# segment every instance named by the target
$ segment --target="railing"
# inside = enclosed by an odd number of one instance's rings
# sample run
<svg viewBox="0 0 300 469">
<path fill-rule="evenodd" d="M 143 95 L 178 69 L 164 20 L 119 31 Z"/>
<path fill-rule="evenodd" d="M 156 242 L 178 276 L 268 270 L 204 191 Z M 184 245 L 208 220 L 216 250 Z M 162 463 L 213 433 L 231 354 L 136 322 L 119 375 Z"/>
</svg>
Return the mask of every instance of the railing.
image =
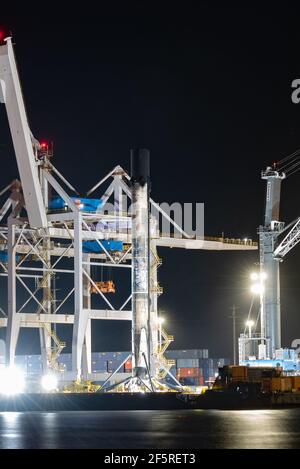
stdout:
<svg viewBox="0 0 300 469">
<path fill-rule="evenodd" d="M 210 241 L 218 242 L 226 244 L 233 244 L 249 246 L 258 246 L 258 242 L 252 240 L 247 238 L 243 239 L 236 238 L 214 237 L 206 236 L 200 237 L 202 236 L 196 236 L 187 237 L 187 238 L 182 235 L 178 233 L 160 233 L 161 238 L 162 237 L 167 237 L 172 238 L 197 240 Z"/>
<path fill-rule="evenodd" d="M 234 244 L 250 246 L 258 246 L 258 242 L 254 241 L 251 239 L 237 239 L 233 238 L 215 237 L 210 237 L 206 236 L 205 235 L 204 240 L 211 241 L 218 241 L 227 244 Z"/>
<path fill-rule="evenodd" d="M 161 380 L 162 379 L 164 379 L 171 367 L 175 365 L 176 364 L 175 360 L 168 359 L 163 355 L 170 344 L 174 339 L 175 338 L 171 335 L 167 334 L 165 330 L 161 329 L 160 328 L 160 332 L 162 339 L 163 337 L 163 342 L 159 344 L 158 343 L 157 353 L 157 357 L 158 361 L 161 366 L 160 369 L 158 366 L 157 374 L 157 378 Z"/>
<path fill-rule="evenodd" d="M 163 292 L 163 287 L 160 286 L 158 282 L 157 283 L 157 284 L 151 287 L 151 293 L 156 293 L 157 295 L 161 295 Z"/>
</svg>

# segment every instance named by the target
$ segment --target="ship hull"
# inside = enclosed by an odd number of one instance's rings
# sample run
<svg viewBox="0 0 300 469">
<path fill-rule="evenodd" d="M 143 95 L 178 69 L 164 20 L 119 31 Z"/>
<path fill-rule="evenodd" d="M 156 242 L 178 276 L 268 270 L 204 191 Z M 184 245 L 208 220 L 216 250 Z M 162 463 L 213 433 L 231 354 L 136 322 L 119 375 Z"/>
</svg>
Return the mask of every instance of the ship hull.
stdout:
<svg viewBox="0 0 300 469">
<path fill-rule="evenodd" d="M 189 408 L 189 404 L 185 399 L 181 399 L 179 393 L 77 393 L 41 393 L 37 394 L 23 394 L 7 397 L 1 395 L 0 402 L 0 412 L 11 411 L 17 412 L 36 411 L 52 412 L 53 411 L 81 411 L 114 410 L 172 410 Z"/>
</svg>

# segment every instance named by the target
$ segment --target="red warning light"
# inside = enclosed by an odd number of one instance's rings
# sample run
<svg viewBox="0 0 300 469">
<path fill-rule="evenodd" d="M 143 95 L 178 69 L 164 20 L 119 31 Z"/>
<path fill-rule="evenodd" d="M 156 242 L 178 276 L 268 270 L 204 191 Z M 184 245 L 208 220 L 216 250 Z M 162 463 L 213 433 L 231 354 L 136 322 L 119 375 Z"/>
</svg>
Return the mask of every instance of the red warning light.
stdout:
<svg viewBox="0 0 300 469">
<path fill-rule="evenodd" d="M 11 35 L 10 31 L 9 31 L 5 28 L 4 27 L 0 27 L 0 45 L 6 44 L 4 40 L 9 37 L 11 37 Z"/>
<path fill-rule="evenodd" d="M 44 142 L 40 142 L 40 146 L 42 150 L 44 150 L 48 149 L 48 143 L 43 141 Z"/>
</svg>

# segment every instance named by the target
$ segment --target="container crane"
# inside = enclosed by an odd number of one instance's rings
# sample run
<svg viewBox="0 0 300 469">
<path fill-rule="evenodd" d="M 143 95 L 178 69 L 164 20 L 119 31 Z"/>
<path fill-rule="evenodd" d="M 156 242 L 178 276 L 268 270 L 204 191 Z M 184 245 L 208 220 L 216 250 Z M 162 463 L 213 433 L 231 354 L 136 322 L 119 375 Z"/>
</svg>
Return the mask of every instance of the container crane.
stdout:
<svg viewBox="0 0 300 469">
<path fill-rule="evenodd" d="M 1 249 L 7 254 L 7 267 L 0 262 L 1 274 L 8 276 L 8 294 L 7 317 L 0 319 L 0 327 L 6 327 L 6 361 L 8 365 L 14 362 L 19 332 L 22 327 L 39 328 L 44 371 L 55 361 L 63 346 L 51 328 L 53 324 L 71 325 L 73 329 L 72 344 L 72 371 L 64 374 L 64 380 L 97 379 L 91 372 L 91 320 L 123 320 L 132 322 L 133 386 L 147 377 L 147 385 L 152 388 L 157 371 L 169 373 L 168 364 L 158 343 L 157 299 L 161 292 L 157 279 L 157 270 L 161 263 L 156 248 L 164 247 L 203 250 L 257 250 L 257 245 L 250 240 L 240 240 L 190 236 L 149 196 L 147 186 L 134 178 L 138 175 L 134 171 L 131 178 L 120 166 L 116 166 L 87 193 L 87 197 L 109 182 L 108 186 L 98 199 L 81 198 L 75 189 L 50 161 L 47 146 L 39 143 L 33 136 L 28 124 L 13 48 L 12 40 L 9 34 L 0 46 L 0 100 L 6 108 L 19 171 L 21 186 L 17 186 L 17 204 L 11 196 L 3 207 L 1 214 L 8 216 L 7 226 L 0 226 Z M 124 268 L 132 275 L 131 292 L 121 305 L 114 305 L 111 296 L 104 294 L 93 277 L 92 267 Z M 51 277 L 57 274 L 64 280 L 68 276 L 73 276 L 73 282 L 58 306 L 53 308 L 51 298 L 52 292 Z M 150 216 L 150 205 L 181 234 L 177 237 L 161 231 L 155 219 Z M 140 200 L 132 214 L 128 211 L 123 212 L 123 196 L 132 201 Z M 97 293 L 104 306 L 100 309 L 92 309 L 91 290 Z M 39 283 L 43 288 L 42 301 L 29 281 L 42 278 Z M 18 289 L 24 289 L 29 297 L 19 307 L 17 300 Z M 106 214 L 103 208 L 110 197 L 113 198 L 114 213 Z M 75 301 L 71 311 L 60 311 L 61 307 L 67 304 L 69 299 Z M 30 301 L 38 308 L 33 312 L 25 310 Z M 65 269 L 64 259 L 74 260 L 71 268 Z M 23 206 L 27 213 L 27 218 L 20 215 Z M 49 201 L 50 189 L 57 194 Z M 144 153 L 138 150 L 136 156 Z M 124 308 L 131 303 L 131 309 Z M 112 376 L 106 377 L 108 383 Z M 68 194 L 75 193 L 75 197 Z"/>
<path fill-rule="evenodd" d="M 1 195 L 8 189 L 12 189 L 12 197 L 8 198 L 0 212 L 0 221 L 12 208 L 12 212 L 8 219 L 9 228 L 8 233 L 8 290 L 7 346 L 8 362 L 12 360 L 20 326 L 14 313 L 16 306 L 16 285 L 14 273 L 16 265 L 14 252 L 15 228 L 13 219 L 20 216 L 22 209 L 26 210 L 29 224 L 31 228 L 44 230 L 45 237 L 44 242 L 44 264 L 46 268 L 49 261 L 47 230 L 49 225 L 47 218 L 48 198 L 48 181 L 43 171 L 50 168 L 55 169 L 48 160 L 50 154 L 47 142 L 40 143 L 33 135 L 29 126 L 15 58 L 11 35 L 2 33 L 0 40 L 0 100 L 5 106 L 21 183 L 15 181 L 2 191 Z M 40 335 L 42 354 L 45 368 L 50 362 L 52 334 L 51 326 L 45 325 L 40 330 Z M 51 307 L 51 274 L 45 270 L 43 281 L 43 299 L 38 311 L 46 310 L 50 313 Z"/>
<path fill-rule="evenodd" d="M 260 333 L 261 343 L 259 346 L 258 355 L 259 359 L 271 359 L 276 358 L 276 350 L 281 349 L 281 313 L 280 290 L 280 267 L 279 262 L 283 260 L 286 254 L 298 244 L 300 240 L 300 217 L 286 226 L 284 222 L 280 221 L 280 209 L 281 187 L 282 181 L 300 169 L 300 149 L 294 153 L 288 156 L 268 167 L 261 174 L 261 178 L 266 181 L 266 191 L 264 224 L 258 228 L 259 238 L 260 262 L 260 274 L 265 276 L 265 281 L 262 286 L 263 290 L 261 295 L 260 304 L 260 313 L 261 329 Z M 288 231 L 288 232 L 281 242 L 279 239 Z"/>
</svg>

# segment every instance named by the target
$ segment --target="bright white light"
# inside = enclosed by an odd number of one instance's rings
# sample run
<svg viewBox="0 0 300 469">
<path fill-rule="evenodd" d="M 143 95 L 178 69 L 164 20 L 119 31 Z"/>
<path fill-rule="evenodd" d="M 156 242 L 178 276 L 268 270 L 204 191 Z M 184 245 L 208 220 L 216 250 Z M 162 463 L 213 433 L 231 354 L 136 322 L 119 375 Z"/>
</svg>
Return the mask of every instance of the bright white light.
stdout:
<svg viewBox="0 0 300 469">
<path fill-rule="evenodd" d="M 254 294 L 262 294 L 264 291 L 264 286 L 262 284 L 258 283 L 251 285 L 251 292 Z"/>
<path fill-rule="evenodd" d="M 261 280 L 266 280 L 267 276 L 268 275 L 264 272 L 260 272 L 259 276 Z"/>
<path fill-rule="evenodd" d="M 17 367 L 11 366 L 0 369 L 0 394 L 11 395 L 15 395 L 22 392 L 25 386 L 25 382 L 23 373 Z"/>
<path fill-rule="evenodd" d="M 82 203 L 80 203 L 79 206 L 80 209 L 83 209 L 84 208 L 84 204 Z"/>
<path fill-rule="evenodd" d="M 52 391 L 56 389 L 58 384 L 57 379 L 53 374 L 43 375 L 41 382 L 42 386 L 45 391 Z"/>
<path fill-rule="evenodd" d="M 165 321 L 166 320 L 162 317 L 158 317 L 157 320 L 159 325 L 162 325 Z"/>
<path fill-rule="evenodd" d="M 251 328 L 254 324 L 254 321 L 253 320 L 249 320 L 247 321 L 246 322 L 246 326 Z"/>
<path fill-rule="evenodd" d="M 252 274 L 251 272 L 250 279 L 254 281 L 258 280 L 259 277 L 258 273 L 254 272 Z"/>
</svg>

